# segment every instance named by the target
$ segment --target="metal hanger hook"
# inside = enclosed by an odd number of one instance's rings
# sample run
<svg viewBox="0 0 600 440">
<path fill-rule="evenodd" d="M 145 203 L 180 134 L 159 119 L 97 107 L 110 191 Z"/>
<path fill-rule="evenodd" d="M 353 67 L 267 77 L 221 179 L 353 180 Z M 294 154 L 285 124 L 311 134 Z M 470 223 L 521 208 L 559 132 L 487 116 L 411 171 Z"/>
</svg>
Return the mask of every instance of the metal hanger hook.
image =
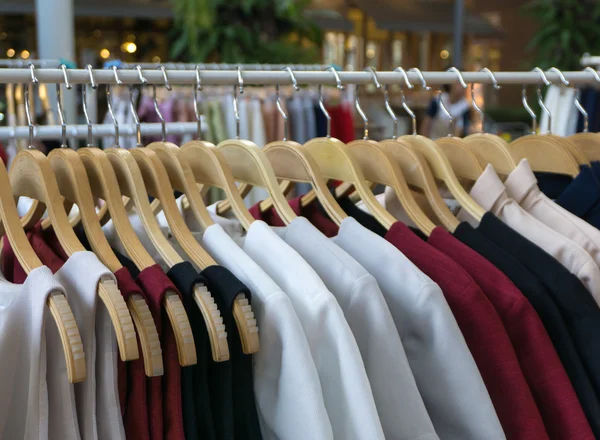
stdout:
<svg viewBox="0 0 600 440">
<path fill-rule="evenodd" d="M 376 71 L 373 67 L 367 67 L 362 71 L 368 71 L 371 73 L 372 77 L 372 79 L 376 88 L 379 89 L 381 88 L 381 85 L 378 78 Z"/>
<path fill-rule="evenodd" d="M 30 85 L 26 84 L 24 87 L 24 97 L 26 114 L 29 130 L 28 149 L 35 149 L 35 146 L 33 145 L 34 133 L 35 129 L 31 112 L 29 97 L 29 89 Z M 31 85 L 35 91 L 35 86 L 39 84 L 39 80 L 37 78 L 35 74 L 35 66 L 30 62 L 29 66 L 31 73 L 31 79 L 32 77 Z"/>
<path fill-rule="evenodd" d="M 467 84 L 465 82 L 461 73 L 459 69 L 455 67 L 450 67 L 450 68 L 445 71 L 448 72 L 452 72 L 456 74 L 458 78 L 458 80 L 461 86 L 465 89 L 467 88 Z"/>
<path fill-rule="evenodd" d="M 241 66 L 237 66 L 237 78 L 238 76 L 237 85 L 233 85 L 233 107 L 236 123 L 236 139 L 240 139 L 240 116 L 238 102 L 238 88 L 240 94 L 243 94 L 244 89 L 242 71 L 243 70 Z"/>
<path fill-rule="evenodd" d="M 155 110 L 161 122 L 162 142 L 166 142 L 167 138 L 166 125 L 166 121 L 160 110 L 157 97 L 157 89 L 156 84 L 152 84 L 153 92 L 153 101 Z M 157 69 L 161 70 L 163 74 L 165 85 L 168 91 L 173 90 L 169 83 L 165 67 L 161 65 Z"/>
<path fill-rule="evenodd" d="M 298 85 L 297 80 L 294 73 L 290 67 L 285 67 L 281 70 L 288 72 L 291 79 L 293 88 L 297 91 L 301 90 L 300 89 L 300 87 Z"/>
<path fill-rule="evenodd" d="M 402 106 L 407 113 L 411 117 L 412 129 L 412 134 L 417 136 L 417 128 L 416 115 L 408 105 L 407 102 L 403 87 L 400 84 L 400 95 L 401 93 Z M 395 127 L 394 128 L 394 139 L 398 138 L 397 137 L 398 125 L 398 121 L 396 116 L 390 106 L 388 101 L 390 97 L 386 96 L 386 109 L 392 118 L 396 118 L 394 120 Z M 407 73 L 402 67 L 398 67 L 394 69 L 394 72 L 399 72 L 402 74 L 404 82 L 407 88 L 411 89 L 415 87 L 409 80 Z M 427 90 L 430 89 L 422 78 L 422 75 L 420 75 L 422 82 L 423 87 Z M 387 93 L 387 87 L 384 93 L 388 94 Z"/>
<path fill-rule="evenodd" d="M 356 92 L 355 99 L 355 107 L 357 111 L 363 120 L 364 127 L 363 134 L 363 139 L 368 141 L 369 137 L 369 131 L 368 127 L 369 125 L 369 121 L 368 117 L 360 105 L 359 92 L 359 86 L 357 83 L 355 94 Z M 372 67 L 368 67 L 362 70 L 365 71 L 371 71 L 373 81 L 377 89 L 381 88 L 381 84 L 380 84 L 375 71 Z"/>
<path fill-rule="evenodd" d="M 280 86 L 278 83 L 276 86 L 276 107 L 278 111 L 283 118 L 284 122 L 284 134 L 283 141 L 287 141 L 289 137 L 289 118 L 283 109 L 281 102 L 280 91 Z M 288 72 L 290 76 L 292 83 L 293 88 L 297 91 L 301 90 L 300 89 L 297 82 L 295 75 L 290 67 L 286 67 L 281 70 Z"/>
<path fill-rule="evenodd" d="M 201 84 L 200 66 L 197 65 L 195 68 L 195 74 L 196 80 L 195 84 L 193 88 L 194 110 L 197 120 L 197 135 L 199 141 L 202 137 L 201 116 L 199 107 L 198 98 L 199 94 L 203 89 L 202 82 Z"/>
<path fill-rule="evenodd" d="M 89 147 L 93 146 L 93 129 L 92 124 L 89 117 L 87 106 L 87 84 L 82 84 L 82 104 L 88 130 L 87 146 Z M 97 89 L 97 85 L 95 81 L 94 73 L 91 64 L 86 65 L 90 79 L 90 85 L 93 89 Z"/>
<path fill-rule="evenodd" d="M 583 116 L 584 119 L 583 130 L 585 133 L 589 132 L 589 117 L 588 113 L 585 109 L 581 104 L 579 100 L 579 91 L 577 86 L 575 86 L 575 97 L 574 102 L 576 107 L 580 112 Z M 597 71 L 590 67 L 586 67 L 583 72 L 589 72 L 593 75 L 595 80 L 600 83 L 600 76 Z"/>
<path fill-rule="evenodd" d="M 68 148 L 66 137 L 66 129 L 67 131 L 66 121 L 62 105 L 61 92 L 61 84 L 57 82 L 56 86 L 57 100 L 57 110 L 60 121 L 61 127 L 61 148 Z M 72 87 L 69 81 L 67 72 L 67 68 L 65 64 L 61 64 L 60 67 L 63 73 L 64 80 L 66 89 L 71 91 Z"/>
<path fill-rule="evenodd" d="M 480 133 L 484 133 L 485 119 L 485 114 L 483 110 L 477 105 L 475 98 L 474 83 L 471 83 L 471 95 L 472 105 L 476 110 L 479 114 L 481 118 L 481 128 Z M 497 90 L 501 88 L 496 79 L 495 76 L 491 70 L 487 68 L 482 68 L 484 69 L 480 69 L 480 72 L 484 72 L 488 74 L 492 82 L 494 90 Z"/>
<path fill-rule="evenodd" d="M 110 115 L 113 121 L 115 132 L 115 147 L 120 148 L 119 127 L 117 118 L 115 116 L 112 105 L 112 97 L 110 89 L 110 84 L 106 84 L 106 92 L 107 104 Z M 112 65 L 112 68 L 115 78 L 117 85 L 121 85 L 123 84 L 118 75 L 117 70 L 117 66 Z"/>
<path fill-rule="evenodd" d="M 538 99 L 538 103 L 548 118 L 548 134 L 551 134 L 552 130 L 552 115 L 548 108 L 545 105 L 543 101 L 542 90 L 542 86 L 538 85 L 536 90 Z M 537 67 L 532 70 L 540 74 L 544 84 L 549 87 L 552 83 L 548 80 L 546 74 L 541 68 Z"/>
<path fill-rule="evenodd" d="M 447 136 L 452 138 L 453 134 L 454 124 L 454 119 L 455 119 L 448 110 L 445 105 L 442 98 L 443 98 L 443 92 L 441 88 L 440 88 L 437 93 L 438 104 L 443 112 L 449 119 L 450 124 L 449 131 Z"/>
<path fill-rule="evenodd" d="M 532 128 L 531 132 L 532 134 L 536 134 L 537 130 L 537 116 L 533 109 L 529 106 L 527 98 L 527 89 L 525 84 L 523 84 L 522 89 L 522 103 L 524 107 L 531 117 L 532 119 Z"/>
<path fill-rule="evenodd" d="M 555 73 L 559 76 L 559 78 L 563 85 L 568 86 L 570 85 L 570 83 L 559 69 L 555 67 L 552 67 L 548 70 Z M 545 84 L 548 85 L 550 84 Z"/>
<path fill-rule="evenodd" d="M 326 137 L 331 139 L 331 117 L 325 106 L 322 91 L 322 84 L 318 85 L 319 102 L 319 106 L 321 110 L 326 118 L 327 122 L 326 131 Z M 343 91 L 345 88 L 338 73 L 334 67 L 330 67 L 325 70 L 332 72 L 336 82 L 336 86 L 338 89 Z"/>
<path fill-rule="evenodd" d="M 420 81 L 423 89 L 428 91 L 431 90 L 431 87 L 427 85 L 427 84 L 422 73 L 419 68 L 414 67 L 410 69 L 409 68 L 408 72 L 414 72 L 417 74 Z"/>
<path fill-rule="evenodd" d="M 136 147 L 142 147 L 141 136 L 141 126 L 138 114 L 135 106 L 134 99 L 134 89 L 133 85 L 129 85 L 129 104 L 130 110 L 134 119 L 136 127 Z M 138 65 L 134 67 L 137 71 L 142 85 L 147 84 L 147 80 L 143 75 L 142 71 L 141 66 Z"/>
</svg>

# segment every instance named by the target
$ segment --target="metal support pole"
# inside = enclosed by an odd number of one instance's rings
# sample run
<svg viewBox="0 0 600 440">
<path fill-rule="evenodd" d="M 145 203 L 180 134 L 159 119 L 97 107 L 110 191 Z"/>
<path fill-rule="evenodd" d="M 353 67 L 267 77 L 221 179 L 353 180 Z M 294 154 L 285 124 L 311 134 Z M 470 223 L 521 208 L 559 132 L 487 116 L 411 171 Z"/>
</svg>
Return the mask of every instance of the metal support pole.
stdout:
<svg viewBox="0 0 600 440">
<path fill-rule="evenodd" d="M 464 0 L 454 0 L 454 9 L 453 50 L 452 56 L 453 62 L 453 66 L 462 69 L 463 53 L 463 45 L 464 23 Z"/>
<path fill-rule="evenodd" d="M 61 59 L 75 61 L 75 40 L 73 0 L 36 0 L 35 5 L 37 36 L 37 57 L 41 59 Z M 66 92 L 63 95 L 65 114 L 68 123 L 74 123 L 76 119 L 76 98 L 74 93 Z M 56 94 L 54 88 L 48 90 L 51 108 L 56 109 Z"/>
</svg>

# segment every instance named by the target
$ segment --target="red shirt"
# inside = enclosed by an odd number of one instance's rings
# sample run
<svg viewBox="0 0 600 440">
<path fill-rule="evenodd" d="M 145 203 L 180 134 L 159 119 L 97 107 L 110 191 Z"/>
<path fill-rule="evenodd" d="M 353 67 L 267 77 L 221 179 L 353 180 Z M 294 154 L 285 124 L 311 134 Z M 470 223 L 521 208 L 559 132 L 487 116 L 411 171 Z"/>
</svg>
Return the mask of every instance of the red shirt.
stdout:
<svg viewBox="0 0 600 440">
<path fill-rule="evenodd" d="M 316 201 L 303 208 L 301 204 L 301 196 L 288 201 L 295 214 L 306 218 L 327 237 L 332 237 L 337 235 L 339 228 L 322 210 L 321 204 Z M 260 212 L 260 202 L 251 207 L 249 210 L 251 214 L 255 219 L 263 221 L 271 226 L 286 226 L 274 207 L 271 208 L 265 212 Z"/>
<path fill-rule="evenodd" d="M 155 440 L 185 440 L 183 424 L 181 385 L 181 374 L 175 337 L 164 307 L 164 298 L 167 291 L 172 291 L 180 295 L 178 291 L 158 264 L 142 269 L 136 280 L 141 289 L 145 292 L 149 307 L 154 319 L 161 342 L 164 366 L 164 376 L 148 378 L 148 413 L 150 425 L 150 439 Z"/>
<path fill-rule="evenodd" d="M 126 363 L 119 359 L 118 364 L 118 380 L 120 401 L 127 440 L 150 440 L 149 424 L 147 406 L 147 381 L 142 354 L 142 350 L 138 340 L 138 345 L 140 358 Z M 117 280 L 118 287 L 126 302 L 131 295 L 137 295 L 144 296 L 143 292 L 135 282 L 126 267 L 122 267 L 114 273 Z"/>
<path fill-rule="evenodd" d="M 549 436 L 552 440 L 573 439 L 594 439 L 593 434 L 569 378 L 539 317 L 529 302 L 505 274 L 476 252 L 455 238 L 443 228 L 437 227 L 431 233 L 428 243 L 450 257 L 466 271 L 482 289 L 496 310 L 503 322 L 516 353 L 523 372 L 541 413 Z"/>
<path fill-rule="evenodd" d="M 385 238 L 399 249 L 422 271 L 440 286 L 463 334 L 483 378 L 501 423 L 508 439 L 515 440 L 549 439 L 544 426 L 543 421 L 521 369 L 510 340 L 501 320 L 491 303 L 468 273 L 453 260 L 419 238 L 406 226 L 399 221 L 392 225 Z"/>
</svg>

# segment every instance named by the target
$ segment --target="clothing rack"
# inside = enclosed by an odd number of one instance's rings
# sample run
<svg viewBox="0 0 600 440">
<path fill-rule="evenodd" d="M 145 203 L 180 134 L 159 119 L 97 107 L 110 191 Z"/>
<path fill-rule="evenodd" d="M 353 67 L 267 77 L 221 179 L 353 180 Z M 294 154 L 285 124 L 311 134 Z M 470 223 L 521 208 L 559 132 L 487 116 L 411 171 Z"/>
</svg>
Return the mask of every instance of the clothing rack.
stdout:
<svg viewBox="0 0 600 440">
<path fill-rule="evenodd" d="M 35 125 L 34 138 L 46 140 L 57 140 L 61 139 L 62 133 L 62 127 L 59 125 Z M 167 135 L 180 135 L 197 133 L 198 127 L 197 122 L 170 122 L 166 124 Z M 29 126 L 17 126 L 15 127 L 0 127 L 0 140 L 17 139 L 27 139 L 29 135 Z M 70 139 L 76 138 L 81 139 L 87 138 L 88 134 L 88 126 L 84 124 L 78 125 L 67 125 L 66 133 L 66 137 Z M 99 137 L 114 136 L 116 131 L 113 123 L 107 124 L 93 124 L 92 134 L 95 138 Z M 160 136 L 162 133 L 162 123 L 140 123 L 141 136 Z M 119 124 L 119 136 L 136 136 L 136 124 Z"/>
<path fill-rule="evenodd" d="M 247 71 L 241 69 L 242 85 L 292 85 L 289 72 L 283 71 Z M 238 70 L 200 70 L 201 85 L 239 85 Z M 544 84 L 541 75 L 535 71 L 528 72 L 493 72 L 498 84 Z M 336 79 L 331 71 L 308 71 L 298 70 L 293 72 L 299 85 L 336 85 Z M 0 68 L 0 83 L 31 83 L 33 73 L 27 68 Z M 338 74 L 342 84 L 373 84 L 374 77 L 370 71 L 339 71 Z M 165 69 L 170 85 L 195 85 L 197 73 L 193 70 L 179 70 Z M 425 72 L 421 74 L 428 85 L 450 84 L 459 80 L 455 72 Z M 35 70 L 35 77 L 42 83 L 64 83 L 63 70 L 40 68 Z M 563 72 L 564 77 L 572 84 L 590 84 L 597 81 L 591 72 L 581 71 Z M 398 71 L 377 72 L 378 83 L 392 85 L 404 85 L 403 75 Z M 492 79 L 487 72 L 461 72 L 462 78 L 467 83 L 494 84 Z M 90 72 L 86 69 L 68 69 L 69 83 L 76 84 L 90 84 Z M 95 69 L 92 70 L 96 84 L 117 84 L 113 70 Z M 163 72 L 154 68 L 141 70 L 148 85 L 165 85 Z M 123 84 L 141 84 L 138 71 L 134 69 L 119 69 L 118 75 Z M 549 81 L 556 84 L 561 82 L 559 74 L 554 71 L 547 71 L 546 76 Z M 416 71 L 407 72 L 409 81 L 417 87 L 420 83 L 420 78 Z"/>
<path fill-rule="evenodd" d="M 236 65 L 224 63 L 209 63 L 205 64 L 181 63 L 168 62 L 166 63 L 119 63 L 118 66 L 124 69 L 133 69 L 138 65 L 143 69 L 155 69 L 163 66 L 167 69 L 176 70 L 195 70 L 197 66 L 202 70 L 230 70 L 235 69 L 239 66 L 245 71 L 275 71 L 282 70 L 289 66 L 294 71 L 323 70 L 327 69 L 331 65 L 309 64 L 248 64 Z"/>
</svg>

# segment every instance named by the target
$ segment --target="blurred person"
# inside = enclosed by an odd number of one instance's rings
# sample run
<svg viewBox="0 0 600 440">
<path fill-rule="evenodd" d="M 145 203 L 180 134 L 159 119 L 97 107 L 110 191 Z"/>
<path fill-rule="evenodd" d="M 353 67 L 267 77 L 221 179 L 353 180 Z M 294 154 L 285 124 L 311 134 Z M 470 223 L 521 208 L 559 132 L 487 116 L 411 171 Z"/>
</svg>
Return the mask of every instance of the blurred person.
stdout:
<svg viewBox="0 0 600 440">
<path fill-rule="evenodd" d="M 454 83 L 450 85 L 446 84 L 442 86 L 442 93 L 440 97 L 436 96 L 432 99 L 426 113 L 421 126 L 420 134 L 431 139 L 435 139 L 446 136 L 450 133 L 455 136 L 462 137 L 469 134 L 470 114 L 470 104 L 465 95 L 465 89 L 458 83 Z M 444 111 L 440 108 L 439 101 L 441 98 L 445 107 L 454 119 L 454 127 L 451 127 L 450 120 Z"/>
</svg>

